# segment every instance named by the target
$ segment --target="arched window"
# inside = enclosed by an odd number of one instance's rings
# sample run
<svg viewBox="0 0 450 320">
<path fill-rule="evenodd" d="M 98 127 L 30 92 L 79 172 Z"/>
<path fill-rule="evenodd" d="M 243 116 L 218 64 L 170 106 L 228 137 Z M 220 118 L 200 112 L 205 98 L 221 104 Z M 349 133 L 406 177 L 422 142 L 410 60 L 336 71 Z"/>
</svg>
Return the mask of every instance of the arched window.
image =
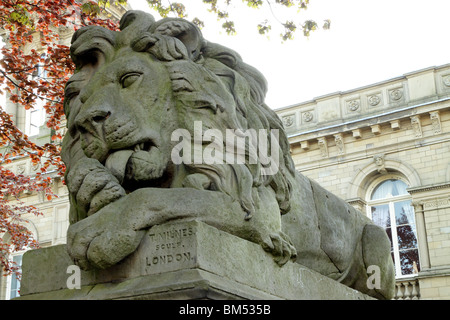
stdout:
<svg viewBox="0 0 450 320">
<path fill-rule="evenodd" d="M 385 229 L 391 242 L 391 252 L 396 271 L 396 277 L 410 276 L 418 273 L 420 269 L 417 235 L 414 212 L 410 194 L 406 191 L 407 183 L 397 176 L 391 176 L 389 177 L 384 177 L 383 180 L 376 180 L 369 189 L 367 204 L 368 204 L 368 215 L 375 223 Z"/>
</svg>

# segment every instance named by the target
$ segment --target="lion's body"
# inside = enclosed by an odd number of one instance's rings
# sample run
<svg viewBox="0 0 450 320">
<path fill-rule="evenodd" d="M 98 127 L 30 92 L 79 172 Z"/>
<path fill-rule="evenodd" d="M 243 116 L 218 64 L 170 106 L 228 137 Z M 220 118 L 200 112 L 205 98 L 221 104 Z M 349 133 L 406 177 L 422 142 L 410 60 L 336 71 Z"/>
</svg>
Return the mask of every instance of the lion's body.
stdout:
<svg viewBox="0 0 450 320">
<path fill-rule="evenodd" d="M 289 237 L 297 250 L 297 262 L 330 277 L 342 283 L 378 298 L 391 298 L 395 279 L 390 254 L 386 254 L 390 249 L 390 243 L 384 230 L 373 224 L 370 220 L 344 201 L 323 188 L 315 182 L 299 174 L 294 185 L 294 192 L 298 194 L 291 203 L 291 211 L 287 214 L 282 216 L 282 229 Z M 382 275 L 380 290 L 371 290 L 367 287 L 368 269 L 372 264 L 380 267 Z"/>
<path fill-rule="evenodd" d="M 71 224 L 68 234 L 68 250 L 73 259 L 84 268 L 96 267 L 105 268 L 118 262 L 137 248 L 145 229 L 175 219 L 199 219 L 222 230 L 259 244 L 282 265 L 291 259 L 345 284 L 379 298 L 390 298 L 392 294 L 393 272 L 389 241 L 385 232 L 346 203 L 295 171 L 289 152 L 289 145 L 280 120 L 264 103 L 265 81 L 258 71 L 245 64 L 235 52 L 219 45 L 206 42 L 197 28 L 184 20 L 166 19 L 156 22 L 148 14 L 130 11 L 121 21 L 121 33 L 94 27 L 83 28 L 74 35 L 71 51 L 78 70 L 67 84 L 65 105 L 69 131 L 64 139 L 62 156 L 67 168 L 66 177 L 71 199 Z M 173 161 L 173 151 L 177 141 L 172 141 L 172 132 L 181 129 L 188 135 L 196 136 L 195 121 L 201 121 L 201 134 L 210 128 L 225 136 L 226 130 L 276 130 L 280 132 L 278 144 L 270 146 L 281 150 L 276 172 L 267 175 L 263 163 L 210 164 L 191 162 L 177 163 Z M 369 289 L 366 284 L 368 278 L 367 267 L 376 263 L 383 271 L 381 288 Z M 250 140 L 247 147 L 255 147 Z"/>
</svg>

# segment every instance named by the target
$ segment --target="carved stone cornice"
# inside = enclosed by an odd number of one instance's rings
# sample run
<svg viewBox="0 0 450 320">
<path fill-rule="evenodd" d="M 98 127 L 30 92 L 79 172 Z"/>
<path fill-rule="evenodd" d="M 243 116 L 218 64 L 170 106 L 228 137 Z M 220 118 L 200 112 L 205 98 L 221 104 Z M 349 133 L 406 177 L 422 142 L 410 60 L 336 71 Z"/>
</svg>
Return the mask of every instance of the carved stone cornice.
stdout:
<svg viewBox="0 0 450 320">
<path fill-rule="evenodd" d="M 409 188 L 406 190 L 412 195 L 414 194 L 426 192 L 439 190 L 443 189 L 450 188 L 450 182 L 446 182 L 446 183 L 430 185 L 417 187 Z"/>
</svg>

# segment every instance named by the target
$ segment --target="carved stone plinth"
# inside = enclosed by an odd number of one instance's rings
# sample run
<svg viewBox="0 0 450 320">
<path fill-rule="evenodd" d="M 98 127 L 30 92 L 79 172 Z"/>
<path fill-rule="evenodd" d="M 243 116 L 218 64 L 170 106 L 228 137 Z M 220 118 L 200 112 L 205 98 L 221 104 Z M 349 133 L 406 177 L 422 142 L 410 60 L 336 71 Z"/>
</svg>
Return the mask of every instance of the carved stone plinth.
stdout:
<svg viewBox="0 0 450 320">
<path fill-rule="evenodd" d="M 260 246 L 197 221 L 168 223 L 150 228 L 137 251 L 113 267 L 105 270 L 80 271 L 80 289 L 68 289 L 76 284 L 76 272 L 69 268 L 73 263 L 67 254 L 65 245 L 61 245 L 27 252 L 24 256 L 23 265 L 23 274 L 20 299 L 253 299 L 371 299 L 370 297 L 293 262 L 289 262 L 282 267 L 275 263 L 271 255 L 264 252 Z"/>
</svg>

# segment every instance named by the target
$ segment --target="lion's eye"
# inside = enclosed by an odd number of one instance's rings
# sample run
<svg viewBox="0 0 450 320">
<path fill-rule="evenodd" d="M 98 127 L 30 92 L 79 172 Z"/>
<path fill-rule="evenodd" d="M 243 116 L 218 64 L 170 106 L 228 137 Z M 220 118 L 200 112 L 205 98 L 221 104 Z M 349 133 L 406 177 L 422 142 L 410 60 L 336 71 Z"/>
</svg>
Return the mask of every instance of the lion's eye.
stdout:
<svg viewBox="0 0 450 320">
<path fill-rule="evenodd" d="M 126 88 L 130 86 L 140 78 L 141 74 L 139 73 L 134 72 L 132 73 L 128 73 L 121 77 L 120 82 L 123 88 Z"/>
</svg>

